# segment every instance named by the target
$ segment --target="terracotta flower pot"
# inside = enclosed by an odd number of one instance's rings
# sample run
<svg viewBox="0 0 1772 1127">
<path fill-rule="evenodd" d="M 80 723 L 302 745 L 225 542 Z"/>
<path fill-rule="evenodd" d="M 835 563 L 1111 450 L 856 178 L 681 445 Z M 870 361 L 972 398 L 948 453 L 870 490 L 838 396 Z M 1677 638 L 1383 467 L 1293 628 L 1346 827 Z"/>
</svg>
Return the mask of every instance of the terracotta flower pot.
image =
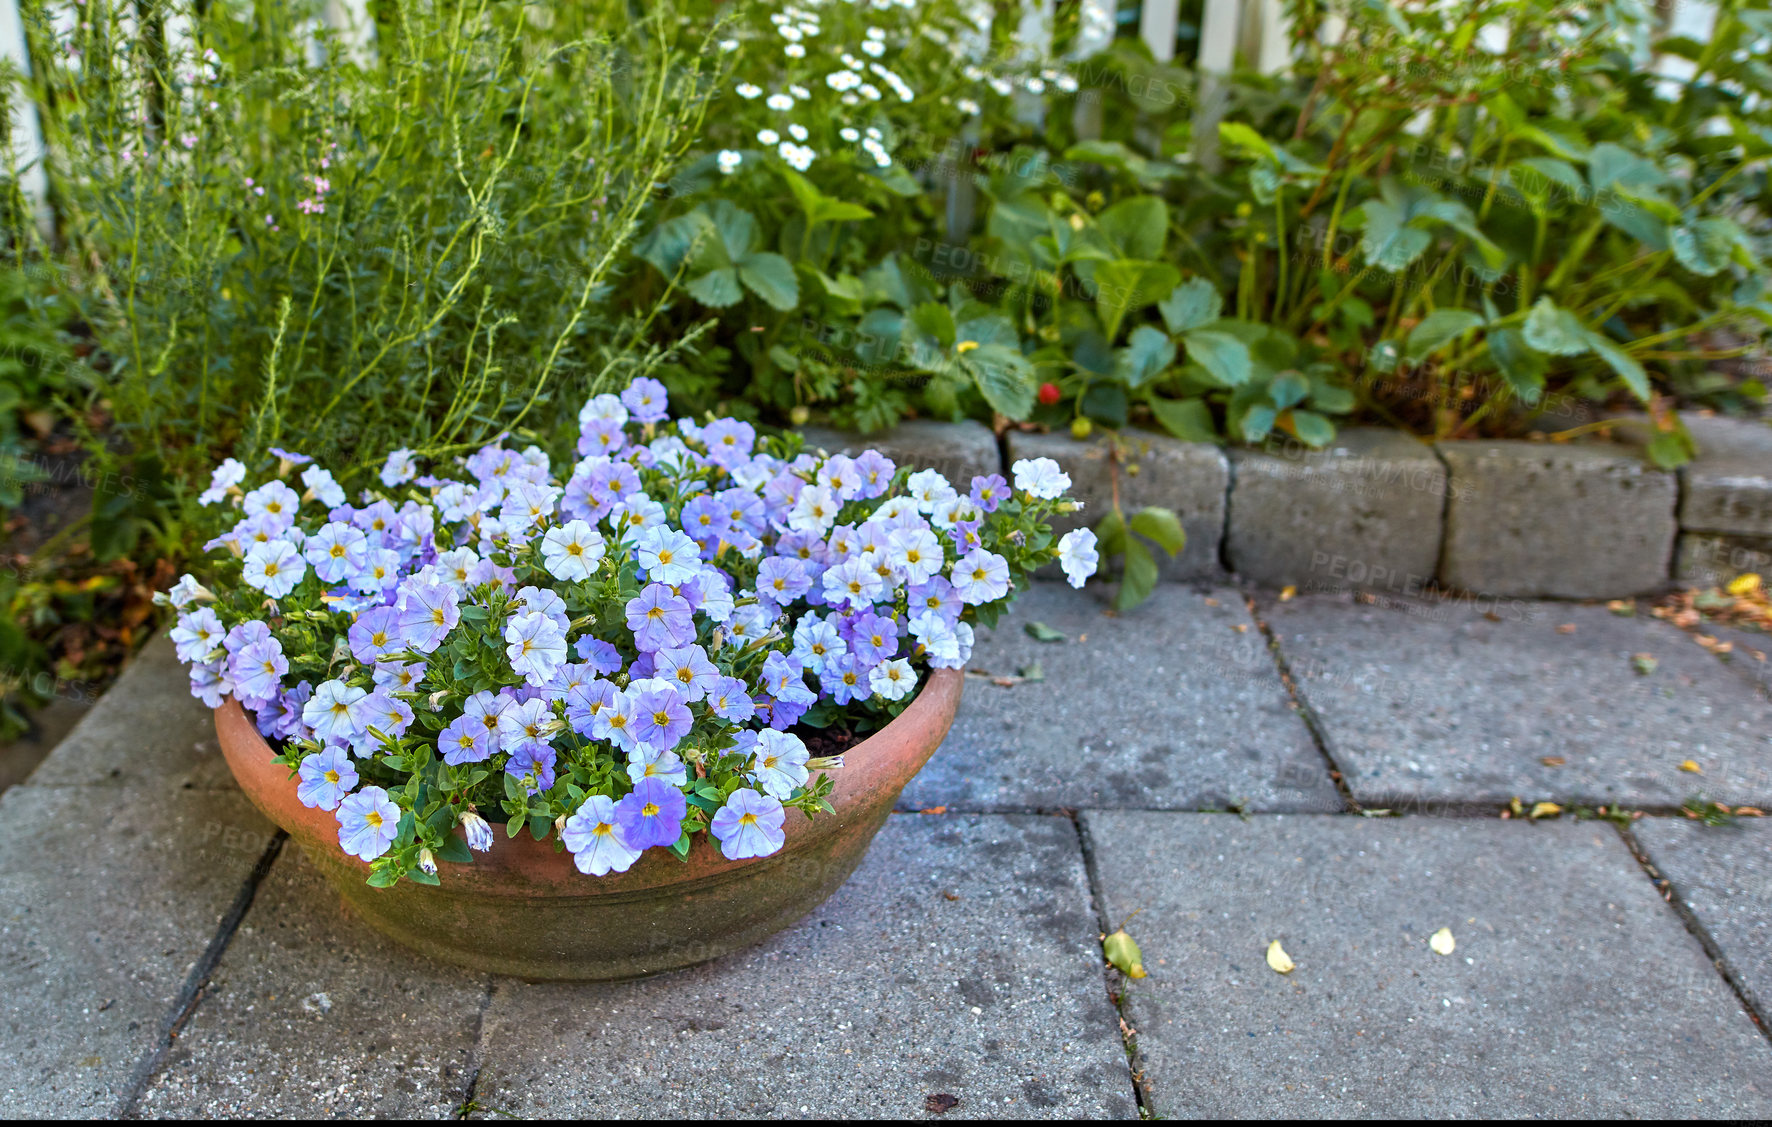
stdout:
<svg viewBox="0 0 1772 1127">
<path fill-rule="evenodd" d="M 961 697 L 964 676 L 958 670 L 935 670 L 907 709 L 888 726 L 845 752 L 846 766 L 831 772 L 835 813 L 809 819 L 795 809 L 787 812 L 785 847 L 771 857 L 730 862 L 705 835 L 698 835 L 685 863 L 659 849 L 648 850 L 626 873 L 597 877 L 582 874 L 554 839 L 507 838 L 495 816 L 496 844 L 469 864 L 439 863 L 440 887 L 404 882 L 383 890 L 366 885 L 370 865 L 342 852 L 333 813 L 302 806 L 288 768 L 273 764 L 273 751 L 232 698 L 214 713 L 222 752 L 246 796 L 298 844 L 360 915 L 384 935 L 432 956 L 474 968 L 531 979 L 606 980 L 638 977 L 700 963 L 758 942 L 790 924 L 827 898 L 856 868 L 902 790 L 945 738 Z"/>
</svg>

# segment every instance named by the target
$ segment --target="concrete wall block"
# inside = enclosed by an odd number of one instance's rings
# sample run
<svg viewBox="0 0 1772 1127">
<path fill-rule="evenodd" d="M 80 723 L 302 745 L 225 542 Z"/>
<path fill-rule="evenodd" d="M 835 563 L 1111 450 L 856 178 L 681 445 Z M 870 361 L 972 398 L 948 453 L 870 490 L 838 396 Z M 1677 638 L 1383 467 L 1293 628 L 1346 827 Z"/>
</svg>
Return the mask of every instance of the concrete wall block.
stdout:
<svg viewBox="0 0 1772 1127">
<path fill-rule="evenodd" d="M 1447 479 L 1444 467 L 1430 447 L 1400 432 L 1375 428 L 1355 428 L 1342 432 L 1330 447 L 1315 451 L 1297 444 L 1231 451 L 1232 476 L 1226 537 L 1226 558 L 1232 570 L 1268 587 L 1294 585 L 1304 591 L 1371 589 L 1416 593 L 1433 581 L 1439 560 Z"/>
<path fill-rule="evenodd" d="M 1439 578 L 1446 586 L 1499 596 L 1527 597 L 1612 598 L 1652 592 L 1666 586 L 1676 531 L 1677 484 L 1673 473 L 1654 470 L 1634 451 L 1615 445 L 1559 445 L 1513 440 L 1442 443 L 1437 447 L 1452 471 Z"/>
</svg>

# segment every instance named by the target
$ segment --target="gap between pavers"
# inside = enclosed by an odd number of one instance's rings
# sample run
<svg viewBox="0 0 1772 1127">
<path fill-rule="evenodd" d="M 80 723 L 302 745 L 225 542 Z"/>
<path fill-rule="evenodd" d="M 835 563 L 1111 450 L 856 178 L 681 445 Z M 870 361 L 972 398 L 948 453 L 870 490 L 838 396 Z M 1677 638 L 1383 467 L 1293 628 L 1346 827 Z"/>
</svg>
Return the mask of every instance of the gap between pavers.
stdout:
<svg viewBox="0 0 1772 1127">
<path fill-rule="evenodd" d="M 1220 1117 L 1765 1117 L 1772 1112 L 1772 1048 L 1676 915 L 1664 904 L 1615 830 L 1604 822 L 1523 823 L 1498 820 L 1088 812 L 1082 815 L 1108 919 L 1130 917 L 1150 977 L 1130 983 L 1123 1009 L 1134 1029 L 1154 1114 Z M 1276 938 L 1297 965 L 1288 976 L 1269 969 L 1263 953 Z M 1436 955 L 1427 941 L 1442 926 L 1454 933 L 1454 954 Z"/>
<path fill-rule="evenodd" d="M 1772 824 L 1760 818 L 1742 818 L 1729 825 L 1715 827 L 1682 818 L 1645 818 L 1631 824 L 1631 834 L 1723 959 L 1728 974 L 1762 1019 L 1772 1017 L 1772 906 Z"/>
<path fill-rule="evenodd" d="M 1042 810 L 1109 807 L 1334 811 L 1342 806 L 1325 764 L 1279 677 L 1272 657 L 1239 592 L 1225 586 L 1202 591 L 1178 584 L 1161 584 L 1147 603 L 1112 617 L 1096 592 L 1034 582 L 992 631 L 980 630 L 958 715 L 944 743 L 900 798 L 900 809 Z M 1062 632 L 1068 640 L 1059 644 L 1036 642 L 1024 628 L 1035 621 Z M 1000 686 L 991 679 L 1029 671 L 1036 662 L 1044 679 Z"/>
<path fill-rule="evenodd" d="M 141 1067 L 156 1051 L 192 972 L 271 841 L 273 830 L 239 794 L 144 787 L 45 787 L 22 784 L 0 796 L 0 1040 L 0 1112 L 12 1118 L 113 1116 L 129 1098 Z"/>
<path fill-rule="evenodd" d="M 922 1116 L 931 1095 L 957 1097 L 949 1117 L 1132 1117 L 1136 1112 L 1124 1050 L 1103 982 L 1097 928 L 1075 826 L 1058 816 L 893 815 L 854 877 L 803 921 L 758 946 L 667 976 L 615 985 L 527 984 L 500 979 L 486 1017 L 475 1098 L 484 1113 L 544 1117 Z"/>
<path fill-rule="evenodd" d="M 1263 599 L 1261 609 L 1294 676 L 1297 693 L 1314 715 L 1354 797 L 1365 806 L 1432 812 L 1467 806 L 1499 806 L 1514 798 L 1669 810 L 1699 795 L 1735 804 L 1772 802 L 1772 704 L 1743 669 L 1712 657 L 1677 629 L 1646 616 L 1621 617 L 1600 606 L 1484 599 L 1410 600 L 1386 597 L 1364 605 L 1340 596 L 1310 596 L 1283 602 Z M 1634 656 L 1650 654 L 1654 671 L 1639 674 Z M 1702 773 L 1681 769 L 1689 759 Z"/>
<path fill-rule="evenodd" d="M 389 942 L 345 910 L 341 898 L 293 844 L 275 863 L 212 976 L 203 998 L 137 1103 L 144 1117 L 293 1119 L 310 1118 L 448 1118 L 462 1104 L 490 977 L 433 961 Z"/>
</svg>

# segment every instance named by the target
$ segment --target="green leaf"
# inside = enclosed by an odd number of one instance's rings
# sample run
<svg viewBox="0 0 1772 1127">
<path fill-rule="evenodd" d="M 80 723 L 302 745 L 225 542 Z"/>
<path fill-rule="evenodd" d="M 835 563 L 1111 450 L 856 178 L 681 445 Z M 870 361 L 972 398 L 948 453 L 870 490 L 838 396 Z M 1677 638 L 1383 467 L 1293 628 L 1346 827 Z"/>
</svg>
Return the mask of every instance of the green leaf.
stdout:
<svg viewBox="0 0 1772 1127">
<path fill-rule="evenodd" d="M 1302 401 L 1310 392 L 1310 382 L 1300 373 L 1293 371 L 1279 373 L 1270 383 L 1268 389 L 1268 396 L 1275 406 L 1282 409 L 1288 408 Z"/>
<path fill-rule="evenodd" d="M 1163 332 L 1147 324 L 1132 331 L 1126 347 L 1117 353 L 1116 374 L 1128 387 L 1136 389 L 1155 377 L 1174 364 L 1176 357 L 1176 344 Z"/>
<path fill-rule="evenodd" d="M 1030 621 L 1024 624 L 1024 632 L 1036 641 L 1044 643 L 1062 643 L 1068 641 L 1068 636 L 1040 621 Z"/>
<path fill-rule="evenodd" d="M 1277 412 L 1275 408 L 1268 405 L 1258 404 L 1249 408 L 1241 418 L 1240 427 L 1245 442 L 1258 443 L 1270 433 L 1276 420 Z"/>
<path fill-rule="evenodd" d="M 641 257 L 667 276 L 672 275 L 703 233 L 712 238 L 714 233 L 704 213 L 696 211 L 666 221 L 653 230 L 638 247 Z"/>
<path fill-rule="evenodd" d="M 790 168 L 781 167 L 779 171 L 787 183 L 809 224 L 873 218 L 873 213 L 861 205 L 845 202 L 824 194 L 806 178 Z"/>
<path fill-rule="evenodd" d="M 436 855 L 439 860 L 460 864 L 472 863 L 472 854 L 463 840 L 452 833 L 443 834 L 442 843 L 436 851 Z"/>
<path fill-rule="evenodd" d="M 1235 387 L 1247 382 L 1251 373 L 1251 364 L 1248 346 L 1242 340 L 1223 331 L 1202 329 L 1189 332 L 1184 337 L 1189 360 L 1200 365 L 1225 387 Z"/>
<path fill-rule="evenodd" d="M 1186 536 L 1177 514 L 1169 509 L 1155 506 L 1142 509 L 1132 517 L 1129 526 L 1132 531 L 1151 540 L 1161 547 L 1172 557 L 1181 552 L 1185 546 Z"/>
<path fill-rule="evenodd" d="M 714 308 L 726 308 L 738 302 L 742 296 L 738 269 L 730 266 L 716 269 L 690 280 L 684 287 L 689 294 L 704 305 Z"/>
<path fill-rule="evenodd" d="M 1610 339 L 1596 332 L 1588 332 L 1590 346 L 1613 370 L 1639 400 L 1647 403 L 1650 396 L 1648 378 L 1640 363 L 1621 347 Z"/>
<path fill-rule="evenodd" d="M 746 257 L 756 245 L 758 238 L 757 223 L 751 213 L 725 199 L 715 200 L 708 214 L 719 238 L 717 247 L 710 244 L 710 248 L 723 251 L 727 263 L 737 263 Z"/>
<path fill-rule="evenodd" d="M 1676 259 L 1689 270 L 1696 274 L 1707 277 L 1717 275 L 1729 262 L 1734 248 L 1744 236 L 1740 228 L 1733 220 L 1726 217 L 1712 217 L 1681 224 L 1670 232 L 1670 245 Z"/>
<path fill-rule="evenodd" d="M 1124 562 L 1120 585 L 1115 598 L 1116 610 L 1126 611 L 1145 601 L 1154 590 L 1158 577 L 1158 570 L 1155 558 L 1143 542 L 1127 538 L 1125 545 Z"/>
<path fill-rule="evenodd" d="M 1412 363 L 1418 362 L 1466 332 L 1481 326 L 1484 322 L 1483 318 L 1473 311 L 1461 309 L 1435 309 L 1409 332 L 1405 349 L 1405 358 Z"/>
<path fill-rule="evenodd" d="M 785 258 L 775 253 L 765 252 L 749 255 L 739 265 L 738 274 L 746 286 L 772 307 L 781 311 L 793 310 L 798 303 L 798 284 L 793 267 Z"/>
<path fill-rule="evenodd" d="M 1121 201 L 1100 214 L 1096 221 L 1101 231 L 1112 241 L 1120 257 L 1125 259 L 1156 260 L 1162 259 L 1168 225 L 1168 211 L 1163 201 L 1155 196 L 1143 195 Z"/>
<path fill-rule="evenodd" d="M 1201 277 L 1193 277 L 1179 285 L 1158 307 L 1170 332 L 1179 333 L 1202 327 L 1222 315 L 1223 297 L 1212 283 Z"/>
<path fill-rule="evenodd" d="M 1219 439 L 1210 409 L 1204 399 L 1194 398 L 1183 400 L 1165 399 L 1152 396 L 1147 403 L 1158 422 L 1173 435 L 1185 441 L 1196 442 L 1215 442 Z"/>
<path fill-rule="evenodd" d="M 1589 351 L 1591 347 L 1588 331 L 1574 314 L 1557 306 L 1549 297 L 1541 297 L 1527 316 L 1524 326 L 1523 338 L 1526 344 L 1539 351 L 1553 355 L 1575 355 Z"/>
<path fill-rule="evenodd" d="M 1097 309 L 1105 334 L 1110 341 L 1116 337 L 1123 320 L 1128 313 L 1154 303 L 1174 289 L 1179 281 L 1179 273 L 1175 267 L 1166 263 L 1121 259 L 1099 264 L 1094 273 Z"/>
<path fill-rule="evenodd" d="M 1357 405 L 1357 398 L 1351 390 L 1320 378 L 1312 378 L 1311 383 L 1312 389 L 1309 401 L 1312 407 L 1318 411 L 1334 414 L 1345 414 L 1352 411 Z"/>
<path fill-rule="evenodd" d="M 999 344 L 986 344 L 961 356 L 961 366 L 971 374 L 980 393 L 993 410 L 1013 419 L 1025 419 L 1033 410 L 1038 386 L 1031 364 L 1016 348 Z"/>
<path fill-rule="evenodd" d="M 1536 403 L 1543 390 L 1548 363 L 1544 355 L 1528 346 L 1520 330 L 1509 328 L 1491 332 L 1487 336 L 1490 354 L 1494 359 L 1500 372 L 1515 394 L 1528 404 Z"/>
<path fill-rule="evenodd" d="M 1325 446 L 1334 439 L 1336 428 L 1329 419 L 1312 411 L 1301 409 L 1292 409 L 1282 416 L 1283 428 L 1309 446 L 1319 448 Z"/>
<path fill-rule="evenodd" d="M 1275 149 L 1260 133 L 1250 126 L 1239 122 L 1221 122 L 1218 127 L 1220 141 L 1230 147 L 1240 149 L 1273 160 L 1278 159 Z"/>
<path fill-rule="evenodd" d="M 1104 558 L 1110 558 L 1118 555 L 1123 551 L 1126 540 L 1125 522 L 1119 510 L 1111 508 L 1096 526 L 1095 531 L 1097 536 L 1099 554 Z"/>
</svg>

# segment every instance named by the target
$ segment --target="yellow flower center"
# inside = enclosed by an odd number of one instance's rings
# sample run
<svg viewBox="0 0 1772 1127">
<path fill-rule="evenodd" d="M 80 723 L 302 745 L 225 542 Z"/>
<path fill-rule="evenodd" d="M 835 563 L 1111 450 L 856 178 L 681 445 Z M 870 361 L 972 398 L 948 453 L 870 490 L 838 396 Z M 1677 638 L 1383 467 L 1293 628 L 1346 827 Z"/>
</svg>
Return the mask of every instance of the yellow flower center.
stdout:
<svg viewBox="0 0 1772 1127">
<path fill-rule="evenodd" d="M 656 804 L 648 803 L 643 806 L 642 811 L 643 816 L 648 817 L 656 816 L 660 812 L 660 808 Z"/>
</svg>

